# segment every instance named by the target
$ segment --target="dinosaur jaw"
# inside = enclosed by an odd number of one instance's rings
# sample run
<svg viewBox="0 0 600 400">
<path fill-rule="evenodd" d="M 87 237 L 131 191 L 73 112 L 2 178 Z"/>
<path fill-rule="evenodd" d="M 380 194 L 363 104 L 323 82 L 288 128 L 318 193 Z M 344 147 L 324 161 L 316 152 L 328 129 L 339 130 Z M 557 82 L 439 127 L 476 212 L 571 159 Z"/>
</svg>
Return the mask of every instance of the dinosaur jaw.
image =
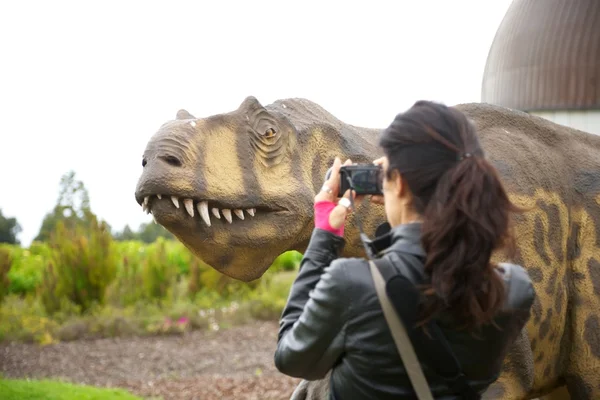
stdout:
<svg viewBox="0 0 600 400">
<path fill-rule="evenodd" d="M 305 224 L 299 223 L 303 216 L 280 205 L 244 204 L 245 200 L 204 199 L 191 196 L 183 198 L 177 196 L 144 194 L 139 196 L 137 201 L 145 212 L 152 213 L 154 220 L 176 236 L 192 253 L 218 271 L 235 279 L 249 281 L 260 277 L 269 267 L 277 256 L 294 246 Z"/>
<path fill-rule="evenodd" d="M 186 198 L 181 198 L 175 195 L 163 195 L 159 194 L 155 195 L 150 194 L 143 197 L 143 201 L 139 202 L 144 212 L 153 214 L 154 221 L 163 225 L 173 220 L 179 220 L 187 222 L 192 221 L 201 226 L 212 227 L 216 227 L 226 224 L 240 223 L 242 221 L 254 219 L 258 215 L 271 214 L 285 212 L 286 210 L 281 207 L 272 205 L 250 204 L 246 203 L 242 200 L 231 201 L 214 199 L 203 199 L 190 197 Z M 213 226 L 220 223 L 221 225 Z"/>
</svg>

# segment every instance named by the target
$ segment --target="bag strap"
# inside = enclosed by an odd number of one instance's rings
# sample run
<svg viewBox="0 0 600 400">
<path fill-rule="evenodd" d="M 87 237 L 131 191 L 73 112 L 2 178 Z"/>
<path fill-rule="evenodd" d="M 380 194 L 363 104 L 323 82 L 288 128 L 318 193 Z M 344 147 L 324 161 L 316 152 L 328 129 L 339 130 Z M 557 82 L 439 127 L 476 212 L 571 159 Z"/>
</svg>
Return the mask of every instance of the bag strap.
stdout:
<svg viewBox="0 0 600 400">
<path fill-rule="evenodd" d="M 428 338 L 420 331 L 403 328 L 409 339 L 412 338 L 412 345 L 418 347 L 424 360 L 446 383 L 455 393 L 460 393 L 463 399 L 480 400 L 482 396 L 469 385 L 460 365 L 440 327 L 433 321 L 429 321 L 426 326 L 433 338 Z M 399 277 L 392 267 L 389 259 L 381 258 L 376 261 L 387 263 L 387 268 L 380 268 L 378 262 L 371 262 L 380 273 L 384 280 L 382 290 L 386 292 L 386 297 L 395 311 L 394 315 L 397 319 L 399 313 L 402 319 L 409 318 L 407 324 L 411 323 L 411 317 L 405 316 L 402 312 L 412 313 L 412 308 L 417 307 L 418 299 L 413 296 L 418 296 L 413 284 L 405 279 L 400 279 L 410 286 L 398 287 Z M 388 291 L 388 282 L 396 282 L 390 294 Z M 399 291 L 403 293 L 403 299 L 397 298 L 393 295 Z M 419 257 L 414 257 L 417 262 Z M 410 307 L 410 311 L 405 308 Z"/>
<path fill-rule="evenodd" d="M 407 372 L 410 380 L 419 400 L 434 400 L 430 389 L 412 345 L 407 333 L 403 325 L 395 311 L 387 295 L 385 288 L 386 283 L 374 262 L 370 260 L 369 263 L 378 297 L 385 317 L 397 348 Z"/>
</svg>

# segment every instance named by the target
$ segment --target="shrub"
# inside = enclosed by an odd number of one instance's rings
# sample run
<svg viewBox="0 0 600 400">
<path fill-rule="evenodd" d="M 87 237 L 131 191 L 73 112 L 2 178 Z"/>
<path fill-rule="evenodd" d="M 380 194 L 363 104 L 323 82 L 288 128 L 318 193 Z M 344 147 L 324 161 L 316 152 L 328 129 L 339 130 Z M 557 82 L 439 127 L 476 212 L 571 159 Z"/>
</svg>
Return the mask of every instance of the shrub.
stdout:
<svg viewBox="0 0 600 400">
<path fill-rule="evenodd" d="M 9 273 L 11 269 L 12 263 L 12 257 L 9 250 L 3 247 L 0 247 L 0 304 L 3 302 L 4 298 L 8 293 L 10 284 Z"/>
<path fill-rule="evenodd" d="M 9 292 L 15 294 L 24 295 L 35 292 L 41 283 L 44 269 L 51 259 L 51 249 L 47 244 L 34 241 L 28 249 L 21 248 L 20 246 L 11 246 L 10 250 L 13 258 L 13 264 L 9 274 L 10 282 Z"/>
<path fill-rule="evenodd" d="M 143 266 L 143 286 L 145 290 L 145 295 L 149 298 L 159 300 L 165 298 L 169 287 L 173 284 L 176 277 L 176 272 L 169 263 L 165 240 L 160 236 L 153 245 L 152 250 L 148 252 L 148 256 L 145 258 Z"/>
<path fill-rule="evenodd" d="M 53 313 L 61 309 L 61 304 L 57 299 L 64 299 L 80 307 L 82 311 L 86 311 L 94 304 L 103 304 L 106 288 L 116 276 L 116 261 L 111 233 L 104 222 L 98 222 L 95 216 L 89 215 L 90 221 L 89 228 L 84 231 L 81 226 L 74 226 L 68 229 L 60 220 L 55 231 L 52 235 L 49 243 L 52 250 L 52 261 L 44 271 L 41 289 L 44 305 L 49 313 Z"/>
</svg>

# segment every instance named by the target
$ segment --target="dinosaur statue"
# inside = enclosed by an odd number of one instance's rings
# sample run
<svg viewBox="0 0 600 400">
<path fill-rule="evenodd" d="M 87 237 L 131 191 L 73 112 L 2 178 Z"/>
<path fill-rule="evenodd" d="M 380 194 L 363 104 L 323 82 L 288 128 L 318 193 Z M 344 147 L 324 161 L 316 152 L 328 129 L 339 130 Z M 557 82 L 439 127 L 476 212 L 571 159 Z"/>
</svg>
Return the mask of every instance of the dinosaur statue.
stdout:
<svg viewBox="0 0 600 400">
<path fill-rule="evenodd" d="M 182 109 L 174 120 L 166 122 L 148 142 L 142 161 L 143 171 L 135 192 L 136 201 L 162 225 L 176 236 L 189 250 L 221 273 L 242 281 L 250 281 L 260 277 L 280 254 L 289 250 L 305 251 L 313 227 L 312 212 L 313 198 L 335 156 L 359 162 L 370 162 L 382 154 L 376 145 L 380 129 L 366 129 L 344 123 L 313 102 L 303 99 L 284 99 L 264 107 L 253 97 L 247 97 L 236 111 L 199 119 Z M 517 218 L 516 230 L 519 246 L 518 262 L 527 268 L 538 292 L 530 321 L 507 357 L 500 377 L 483 398 L 532 399 L 566 387 L 573 399 L 600 399 L 600 343 L 600 138 L 521 112 L 485 104 L 455 105 L 472 120 L 478 129 L 487 156 L 500 172 L 514 202 L 532 209 Z M 376 226 L 384 220 L 383 207 L 364 203 L 354 212 L 362 218 L 365 231 L 372 237 Z M 364 252 L 351 216 L 346 229 L 345 256 L 362 256 Z"/>
</svg>

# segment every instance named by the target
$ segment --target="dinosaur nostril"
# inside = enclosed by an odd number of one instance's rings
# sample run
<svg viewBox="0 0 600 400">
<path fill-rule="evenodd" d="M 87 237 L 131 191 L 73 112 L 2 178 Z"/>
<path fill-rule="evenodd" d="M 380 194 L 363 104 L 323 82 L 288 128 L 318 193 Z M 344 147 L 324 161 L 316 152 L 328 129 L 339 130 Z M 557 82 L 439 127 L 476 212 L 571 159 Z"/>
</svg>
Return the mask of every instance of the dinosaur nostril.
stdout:
<svg viewBox="0 0 600 400">
<path fill-rule="evenodd" d="M 182 166 L 182 163 L 177 157 L 169 155 L 167 156 L 160 157 L 170 165 L 173 166 L 178 167 Z"/>
<path fill-rule="evenodd" d="M 142 161 L 142 167 L 145 167 L 147 163 L 147 160 L 144 158 Z"/>
</svg>

